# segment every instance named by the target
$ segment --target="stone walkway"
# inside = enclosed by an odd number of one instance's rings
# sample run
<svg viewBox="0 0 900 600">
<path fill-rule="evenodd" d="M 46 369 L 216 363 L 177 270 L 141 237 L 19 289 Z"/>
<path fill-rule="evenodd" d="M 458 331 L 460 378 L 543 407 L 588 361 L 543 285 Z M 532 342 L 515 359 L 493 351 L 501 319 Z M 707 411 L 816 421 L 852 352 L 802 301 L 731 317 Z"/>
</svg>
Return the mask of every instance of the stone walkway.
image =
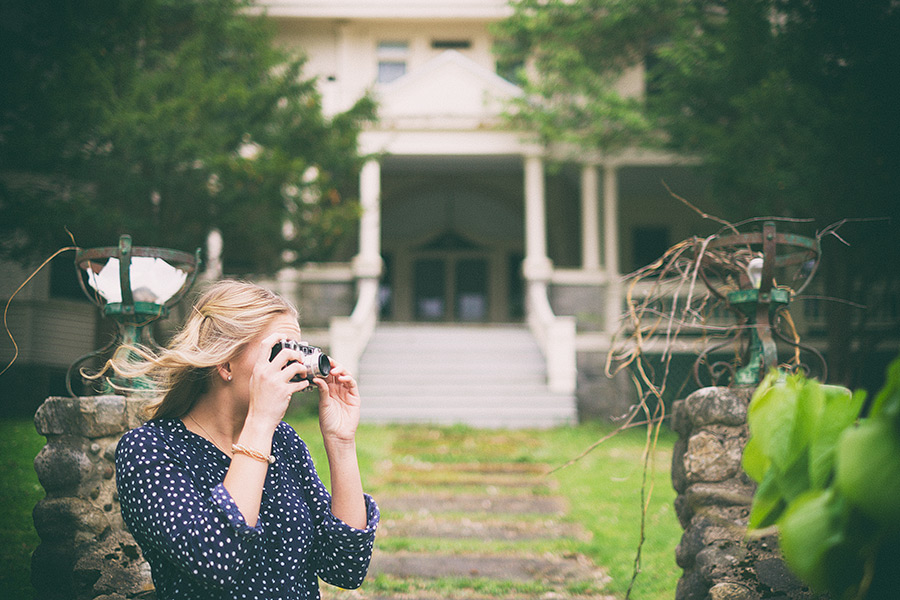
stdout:
<svg viewBox="0 0 900 600">
<path fill-rule="evenodd" d="M 543 476 L 549 469 L 548 465 L 506 461 L 502 458 L 503 447 L 531 443 L 526 433 L 514 431 L 477 431 L 480 446 L 497 448 L 496 458 L 486 462 L 473 462 L 452 430 L 433 429 L 416 439 L 404 438 L 391 450 L 392 461 L 379 467 L 379 481 L 366 483 L 375 491 L 383 515 L 368 579 L 360 590 L 350 592 L 323 585 L 323 599 L 410 600 L 464 599 L 469 600 L 537 598 L 548 600 L 588 598 L 592 600 L 616 600 L 601 593 L 609 576 L 585 557 L 571 550 L 580 541 L 589 539 L 589 533 L 564 519 L 567 509 L 565 500 L 554 493 L 553 481 Z"/>
</svg>

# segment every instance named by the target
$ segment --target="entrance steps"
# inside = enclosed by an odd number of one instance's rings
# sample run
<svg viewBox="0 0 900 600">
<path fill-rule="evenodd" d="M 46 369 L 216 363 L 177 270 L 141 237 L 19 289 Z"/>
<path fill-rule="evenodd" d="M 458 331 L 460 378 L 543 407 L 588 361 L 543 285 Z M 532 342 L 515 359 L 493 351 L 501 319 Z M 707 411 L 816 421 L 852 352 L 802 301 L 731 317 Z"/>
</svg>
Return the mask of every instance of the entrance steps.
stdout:
<svg viewBox="0 0 900 600">
<path fill-rule="evenodd" d="M 489 428 L 542 428 L 576 423 L 575 395 L 550 392 L 546 384 L 546 363 L 534 338 L 526 326 L 512 324 L 480 325 L 405 324 L 379 323 L 360 359 L 358 379 L 362 398 L 361 420 L 365 423 L 423 423 L 441 425 L 459 424 Z"/>
</svg>

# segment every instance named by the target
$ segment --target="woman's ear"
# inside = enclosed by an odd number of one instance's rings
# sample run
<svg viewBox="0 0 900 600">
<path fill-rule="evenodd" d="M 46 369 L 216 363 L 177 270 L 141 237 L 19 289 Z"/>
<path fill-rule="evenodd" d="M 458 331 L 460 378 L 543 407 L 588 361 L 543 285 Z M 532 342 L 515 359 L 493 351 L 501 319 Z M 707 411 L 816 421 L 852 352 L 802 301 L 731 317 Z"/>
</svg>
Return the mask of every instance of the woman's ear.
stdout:
<svg viewBox="0 0 900 600">
<path fill-rule="evenodd" d="M 229 382 L 232 381 L 233 378 L 230 367 L 230 363 L 224 363 L 216 367 L 217 372 L 222 379 Z"/>
</svg>

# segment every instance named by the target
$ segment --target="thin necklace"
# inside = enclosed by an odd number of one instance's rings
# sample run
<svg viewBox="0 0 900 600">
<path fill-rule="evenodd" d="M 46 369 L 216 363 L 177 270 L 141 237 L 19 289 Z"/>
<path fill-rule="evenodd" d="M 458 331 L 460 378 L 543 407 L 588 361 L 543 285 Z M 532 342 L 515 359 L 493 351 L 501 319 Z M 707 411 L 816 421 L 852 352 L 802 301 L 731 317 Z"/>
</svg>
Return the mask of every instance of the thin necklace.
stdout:
<svg viewBox="0 0 900 600">
<path fill-rule="evenodd" d="M 211 443 L 221 451 L 228 456 L 231 457 L 231 454 L 226 451 L 217 443 L 212 435 L 198 422 L 189 414 L 186 416 L 201 429 L 206 435 Z"/>
</svg>

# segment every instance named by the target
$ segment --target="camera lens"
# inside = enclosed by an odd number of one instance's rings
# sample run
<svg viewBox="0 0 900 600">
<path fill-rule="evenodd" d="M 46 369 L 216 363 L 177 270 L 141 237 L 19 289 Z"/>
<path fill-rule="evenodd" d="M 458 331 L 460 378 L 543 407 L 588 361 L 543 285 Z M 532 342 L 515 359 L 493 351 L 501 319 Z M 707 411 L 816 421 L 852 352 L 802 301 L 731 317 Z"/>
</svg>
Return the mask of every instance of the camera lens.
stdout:
<svg viewBox="0 0 900 600">
<path fill-rule="evenodd" d="M 327 355 L 320 353 L 318 357 L 318 371 L 321 377 L 326 377 L 330 374 L 331 368 L 330 360 Z"/>
</svg>

